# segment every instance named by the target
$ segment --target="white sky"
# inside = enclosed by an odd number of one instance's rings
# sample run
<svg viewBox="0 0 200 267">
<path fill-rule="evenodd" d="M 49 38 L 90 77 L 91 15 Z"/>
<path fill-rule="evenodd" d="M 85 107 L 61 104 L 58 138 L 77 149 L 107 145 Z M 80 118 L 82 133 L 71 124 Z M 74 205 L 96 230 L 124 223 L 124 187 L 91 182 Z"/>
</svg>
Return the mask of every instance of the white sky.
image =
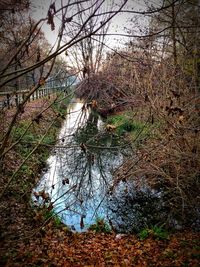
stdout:
<svg viewBox="0 0 200 267">
<path fill-rule="evenodd" d="M 44 0 L 46 1 L 40 0 L 31 0 L 31 16 L 37 21 L 41 19 L 46 17 L 47 16 L 48 8 L 52 0 Z M 48 26 L 46 22 L 45 22 L 42 27 L 42 31 L 43 30 L 48 41 L 52 44 L 55 42 L 57 35 L 57 29 L 55 31 L 51 31 L 50 26 L 49 24 Z M 56 25 L 56 29 L 57 27 L 58 29 L 58 25 Z"/>
<path fill-rule="evenodd" d="M 135 33 L 139 33 L 139 28 L 144 28 L 145 24 L 147 20 L 146 21 L 143 15 L 139 21 L 139 27 L 133 21 L 131 24 L 130 20 L 134 16 L 126 13 L 121 13 L 123 14 L 119 14 L 112 20 L 110 28 L 109 33 L 124 33 L 124 27 L 126 27 L 130 29 Z M 46 17 L 49 5 L 54 1 L 50 0 L 31 0 L 31 6 L 32 10 L 31 15 L 36 21 L 42 18 Z M 45 22 L 42 28 L 48 41 L 52 44 L 55 42 L 59 25 L 59 21 L 55 19 L 55 25 L 56 27 L 54 31 L 51 31 L 50 26 Z M 127 8 L 135 11 L 139 11 L 146 10 L 146 6 L 144 2 L 146 0 L 129 0 Z M 128 38 L 123 39 L 119 37 L 113 36 L 108 38 L 108 45 L 112 46 L 117 47 L 121 46 L 124 41 L 128 41 Z M 154 6 L 159 5 L 160 0 L 152 0 L 147 2 L 153 4 Z M 59 6 L 60 4 L 60 0 L 56 0 L 54 5 Z M 107 2 L 109 5 L 110 0 L 106 0 L 106 4 Z M 67 1 L 63 0 L 63 4 Z"/>
</svg>

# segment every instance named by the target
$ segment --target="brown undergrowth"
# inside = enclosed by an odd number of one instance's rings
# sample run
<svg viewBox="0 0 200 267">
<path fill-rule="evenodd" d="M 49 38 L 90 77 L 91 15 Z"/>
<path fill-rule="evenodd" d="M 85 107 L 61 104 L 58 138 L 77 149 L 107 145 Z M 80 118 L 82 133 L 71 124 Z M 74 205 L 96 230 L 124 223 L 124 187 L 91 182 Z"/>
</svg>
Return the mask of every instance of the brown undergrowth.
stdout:
<svg viewBox="0 0 200 267">
<path fill-rule="evenodd" d="M 169 239 L 163 241 L 155 240 L 152 236 L 143 241 L 139 240 L 137 236 L 131 235 L 117 235 L 114 233 L 109 234 L 89 232 L 85 233 L 69 233 L 62 229 L 56 229 L 49 225 L 36 236 L 29 239 L 24 242 L 19 240 L 13 252 L 7 251 L 5 257 L 9 258 L 5 266 L 9 267 L 14 266 L 128 266 L 163 266 L 167 267 L 172 266 L 186 266 L 197 267 L 199 263 L 199 234 L 195 234 L 190 232 L 177 233 L 169 236 Z"/>
<path fill-rule="evenodd" d="M 56 140 L 57 133 L 63 120 L 57 114 L 55 108 L 51 107 L 45 110 L 51 103 L 49 99 L 41 99 L 27 104 L 25 109 L 21 116 L 18 120 L 13 131 L 8 145 L 11 149 L 5 154 L 3 170 L 0 176 L 1 186 L 0 184 L 1 193 L 4 192 L 1 197 L 0 206 L 0 219 L 1 223 L 0 227 L 1 257 L 7 252 L 11 253 L 17 245 L 18 241 L 30 235 L 39 225 L 33 218 L 35 214 L 30 204 L 30 195 L 33 187 L 36 183 L 45 164 L 51 145 L 48 147 L 44 146 L 40 146 L 24 161 L 25 158 L 29 155 L 36 145 L 31 143 L 30 137 L 40 137 L 47 132 L 46 131 L 52 121 L 55 122 L 49 131 L 51 138 L 46 140 L 48 142 Z M 1 133 L 5 132 L 10 122 L 15 111 L 15 109 L 10 109 L 1 114 Z M 34 120 L 44 109 L 45 111 L 40 118 L 40 122 L 35 122 Z M 27 127 L 27 131 L 21 140 L 18 139 Z M 15 146 L 11 147 L 16 141 L 18 141 Z M 36 143 L 39 141 L 32 139 Z M 27 124 L 31 126 L 28 129 Z"/>
<path fill-rule="evenodd" d="M 1 266 L 198 266 L 199 258 L 199 233 L 194 233 L 190 231 L 171 234 L 168 239 L 160 241 L 150 236 L 146 240 L 141 240 L 135 235 L 118 235 L 112 231 L 110 234 L 90 232 L 80 233 L 71 233 L 64 225 L 57 226 L 51 221 L 44 226 L 36 217 L 35 213 L 29 202 L 30 192 L 39 174 L 40 167 L 37 163 L 33 168 L 33 174 L 27 175 L 22 172 L 20 177 L 9 187 L 1 201 Z M 21 162 L 17 150 L 13 149 L 7 156 L 6 165 L 6 169 L 2 178 L 5 183 L 9 176 Z M 37 107 L 47 105 L 47 102 L 40 100 L 37 102 L 33 102 L 29 104 L 22 117 L 24 121 L 34 114 Z M 49 110 L 42 120 L 38 127 L 45 128 L 48 121 L 54 117 L 54 111 Z M 19 187 L 18 183 L 22 179 L 24 184 L 30 183 L 28 188 L 23 189 Z M 8 114 L 13 113 L 10 110 Z"/>
</svg>

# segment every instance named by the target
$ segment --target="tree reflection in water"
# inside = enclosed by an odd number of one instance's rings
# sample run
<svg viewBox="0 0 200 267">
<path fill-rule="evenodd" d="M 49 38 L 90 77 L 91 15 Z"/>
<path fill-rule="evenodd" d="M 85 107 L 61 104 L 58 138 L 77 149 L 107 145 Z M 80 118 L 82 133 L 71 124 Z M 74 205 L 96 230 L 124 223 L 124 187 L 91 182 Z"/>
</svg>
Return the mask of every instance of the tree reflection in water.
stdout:
<svg viewBox="0 0 200 267">
<path fill-rule="evenodd" d="M 130 182 L 120 182 L 115 188 L 114 192 L 110 192 L 108 199 L 107 197 L 108 205 L 108 216 L 114 228 L 119 232 L 138 232 L 147 227 L 152 227 L 159 224 L 167 219 L 168 213 L 167 209 L 163 201 L 161 192 L 153 190 L 146 185 L 145 184 L 139 188 L 135 185 L 134 180 Z"/>
<path fill-rule="evenodd" d="M 122 163 L 127 153 L 133 157 L 134 153 L 131 149 L 122 139 L 113 133 L 107 132 L 102 122 L 97 115 L 90 110 L 86 109 L 82 103 L 73 103 L 69 108 L 67 117 L 61 130 L 57 144 L 54 149 L 52 156 L 48 159 L 47 163 L 49 167 L 47 172 L 41 177 L 41 181 L 35 189 L 36 194 L 32 193 L 36 203 L 40 205 L 47 204 L 49 208 L 53 207 L 55 213 L 59 215 L 63 222 L 77 231 L 82 231 L 95 222 L 97 218 L 103 218 L 108 221 L 113 228 L 120 232 L 138 232 L 143 228 L 157 225 L 168 222 L 168 224 L 180 228 L 179 219 L 172 217 L 167 207 L 169 207 L 168 198 L 164 188 L 156 191 L 147 186 L 145 179 L 138 185 L 136 177 L 130 177 L 128 183 L 126 180 L 122 181 L 113 178 L 113 173 L 118 173 L 118 168 Z"/>
<path fill-rule="evenodd" d="M 82 103 L 76 103 L 70 105 L 69 113 L 61 130 L 58 143 L 54 150 L 53 154 L 48 160 L 49 169 L 42 177 L 40 182 L 36 189 L 38 191 L 43 190 L 50 195 L 51 203 L 48 205 L 53 205 L 54 209 L 59 215 L 64 223 L 79 231 L 93 223 L 97 217 L 107 217 L 107 211 L 105 198 L 108 190 L 112 183 L 112 173 L 114 169 L 122 163 L 123 156 L 120 150 L 120 141 L 118 137 L 106 132 L 101 121 L 98 117 L 98 115 L 91 112 L 84 108 Z"/>
</svg>

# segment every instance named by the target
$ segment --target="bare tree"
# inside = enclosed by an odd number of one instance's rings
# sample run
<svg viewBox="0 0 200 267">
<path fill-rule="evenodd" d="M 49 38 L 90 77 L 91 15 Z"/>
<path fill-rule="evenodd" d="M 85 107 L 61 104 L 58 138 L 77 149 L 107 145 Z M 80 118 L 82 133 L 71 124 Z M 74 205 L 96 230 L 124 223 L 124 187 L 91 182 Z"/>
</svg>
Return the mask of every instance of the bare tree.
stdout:
<svg viewBox="0 0 200 267">
<path fill-rule="evenodd" d="M 90 2 L 90 6 L 86 10 L 91 11 L 88 13 L 84 13 L 87 11 L 80 9 L 80 3 L 88 2 L 86 1 L 80 1 L 76 3 L 69 3 L 65 5 L 61 5 L 61 7 L 57 9 L 54 3 L 50 5 L 48 12 L 47 18 L 43 19 L 32 26 L 28 35 L 24 40 L 20 43 L 5 67 L 1 71 L 1 81 L 0 88 L 2 88 L 10 82 L 14 80 L 16 81 L 20 77 L 50 62 L 48 69 L 43 77 L 44 82 L 47 79 L 51 72 L 55 63 L 56 56 L 57 56 L 83 40 L 89 38 L 102 29 L 123 7 L 127 1 L 123 2 L 121 6 L 116 10 L 114 14 L 106 17 L 105 21 L 97 25 L 92 23 L 93 18 L 104 4 L 105 1 L 98 1 Z M 50 25 L 52 30 L 54 30 L 54 16 L 60 16 L 61 21 L 59 30 L 58 35 L 58 40 L 55 48 L 50 50 L 47 56 L 41 59 L 37 62 L 26 67 L 17 68 L 13 71 L 9 68 L 20 54 L 22 50 L 26 48 L 29 43 L 31 38 L 35 35 L 41 22 L 46 21 Z M 9 126 L 7 131 L 3 137 L 0 150 L 0 154 L 3 155 L 6 146 L 11 132 L 14 125 L 20 113 L 23 112 L 23 108 L 29 99 L 32 94 L 41 86 L 40 79 L 35 86 L 31 89 L 17 109 L 15 114 Z M 76 24 L 76 18 L 79 17 L 79 23 L 80 21 L 80 14 L 84 12 L 81 25 L 74 30 L 74 27 L 71 28 L 70 25 Z M 69 34 L 72 30 L 76 33 L 64 44 L 61 42 L 63 35 L 70 36 Z M 86 32 L 86 28 L 90 25 L 90 31 Z M 67 16 L 68 12 L 72 12 L 70 17 Z"/>
</svg>

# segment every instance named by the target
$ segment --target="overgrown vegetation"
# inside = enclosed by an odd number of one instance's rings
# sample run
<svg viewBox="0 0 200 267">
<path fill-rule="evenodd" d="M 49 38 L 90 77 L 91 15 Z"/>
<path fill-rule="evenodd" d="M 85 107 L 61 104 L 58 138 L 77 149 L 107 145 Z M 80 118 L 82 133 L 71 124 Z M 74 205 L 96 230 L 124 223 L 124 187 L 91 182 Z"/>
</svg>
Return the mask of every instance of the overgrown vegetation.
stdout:
<svg viewBox="0 0 200 267">
<path fill-rule="evenodd" d="M 153 128 L 149 121 L 145 122 L 144 121 L 140 121 L 136 118 L 134 118 L 134 113 L 129 111 L 130 112 L 124 112 L 118 115 L 113 115 L 108 118 L 107 121 L 108 124 L 112 124 L 116 128 L 115 131 L 119 136 L 123 136 L 124 135 L 128 136 L 130 141 L 132 142 L 134 146 L 136 146 L 149 138 L 153 133 Z"/>
<path fill-rule="evenodd" d="M 45 166 L 49 153 L 55 144 L 57 140 L 57 135 L 60 128 L 63 120 L 67 111 L 67 103 L 69 103 L 69 99 L 64 98 L 62 102 L 63 95 L 60 95 L 52 107 L 52 112 L 48 112 L 49 117 L 44 114 L 40 115 L 32 113 L 32 117 L 27 117 L 19 121 L 17 125 L 13 129 L 11 133 L 11 139 L 14 144 L 16 144 L 13 149 L 18 156 L 18 160 L 21 164 L 16 173 L 14 181 L 18 184 L 19 188 L 18 190 L 21 191 L 22 190 L 21 194 L 29 194 L 33 184 L 37 181 L 36 176 L 37 174 L 37 178 L 41 171 Z M 16 187 L 16 184 L 13 186 Z M 32 178 L 33 180 L 29 179 Z"/>
<path fill-rule="evenodd" d="M 0 51 L 1 64 L 0 69 L 0 101 L 1 107 L 0 121 L 0 196 L 1 236 L 3 251 L 3 266 L 86 266 L 95 264 L 119 266 L 199 266 L 199 235 L 197 231 L 200 226 L 200 127 L 200 57 L 199 18 L 200 10 L 199 1 L 195 0 L 182 1 L 172 0 L 155 1 L 142 3 L 142 10 L 134 8 L 140 4 L 127 0 L 112 0 L 108 6 L 107 1 L 62 1 L 59 7 L 56 1 L 51 3 L 46 11 L 47 16 L 37 22 L 30 18 L 31 1 L 3 1 L 0 5 L 1 42 Z M 65 162 L 74 164 L 71 147 L 78 151 L 76 159 L 80 161 L 84 159 L 84 169 L 77 164 L 74 169 L 79 170 L 82 178 L 78 181 L 73 173 L 61 181 L 62 188 L 73 184 L 70 190 L 77 193 L 75 202 L 84 207 L 86 198 L 90 198 L 95 190 L 94 167 L 97 162 L 94 152 L 96 148 L 106 151 L 119 151 L 124 145 L 130 147 L 130 151 L 120 162 L 118 169 L 112 169 L 113 179 L 111 184 L 103 177 L 104 192 L 115 215 L 109 218 L 113 222 L 112 229 L 127 233 L 117 236 L 113 232 L 105 236 L 110 229 L 106 222 L 100 218 L 91 227 L 94 232 L 80 234 L 63 231 L 62 227 L 50 227 L 61 224 L 51 207 L 47 207 L 35 214 L 29 202 L 33 186 L 37 183 L 42 169 L 51 149 L 56 142 L 56 135 L 65 116 L 66 106 L 55 94 L 56 89 L 63 88 L 67 95 L 69 76 L 79 77 L 81 80 L 74 93 L 84 100 L 81 116 L 87 116 L 88 112 L 99 114 L 107 124 L 104 129 L 103 139 L 99 138 L 98 117 L 90 116 L 84 128 L 76 133 L 77 143 L 65 143 L 66 137 L 61 140 L 70 156 L 70 160 Z M 45 38 L 41 25 L 46 23 L 57 33 L 56 45 L 50 45 Z M 127 16 L 125 28 L 118 24 L 116 28 L 122 29 L 118 32 L 107 31 L 114 15 L 119 22 L 121 14 Z M 117 36 L 117 44 L 118 48 L 110 47 L 106 41 L 106 34 Z M 28 101 L 35 99 L 44 85 L 49 96 L 31 103 Z M 80 215 L 80 228 L 84 227 L 85 212 Z M 45 201 L 48 197 L 44 190 L 39 193 Z M 51 217 L 55 217 L 54 222 L 42 227 Z M 140 18 L 148 24 L 146 28 L 143 23 L 139 26 Z M 181 232 L 167 235 L 171 229 Z M 126 232 L 137 233 L 137 237 Z M 76 125 L 80 128 L 79 118 Z M 55 25 L 55 17 L 59 25 Z M 121 135 L 124 143 L 120 143 Z M 99 163 L 107 165 L 105 161 Z M 124 45 L 120 46 L 122 40 Z"/>
<path fill-rule="evenodd" d="M 4 209 L 8 208 L 7 205 L 11 205 L 17 201 L 20 212 L 13 210 L 12 213 L 12 217 L 17 219 L 18 214 L 24 211 L 24 201 L 29 203 L 33 186 L 38 182 L 41 172 L 46 166 L 46 161 L 51 151 L 57 140 L 58 131 L 59 131 L 65 115 L 67 111 L 67 104 L 70 99 L 66 99 L 60 102 L 61 98 L 55 101 L 62 104 L 57 104 L 53 107 L 40 115 L 39 120 L 35 121 L 35 118 L 38 118 L 38 114 L 42 113 L 36 111 L 39 105 L 44 105 L 44 108 L 49 105 L 49 101 L 45 99 L 30 103 L 26 109 L 22 118 L 18 122 L 11 132 L 11 139 L 14 145 L 6 155 L 4 162 L 4 175 L 2 178 L 4 182 L 5 190 L 1 196 L 1 203 L 4 207 Z M 26 209 L 27 217 L 30 219 L 34 217 L 32 207 L 28 205 Z M 39 224 L 45 222 L 45 217 L 43 221 L 37 220 Z M 4 214 L 2 214 L 2 221 L 4 221 Z M 14 162 L 12 160 L 14 156 Z M 30 110 L 34 107 L 32 111 Z M 56 223 L 57 225 L 57 218 Z"/>
</svg>

